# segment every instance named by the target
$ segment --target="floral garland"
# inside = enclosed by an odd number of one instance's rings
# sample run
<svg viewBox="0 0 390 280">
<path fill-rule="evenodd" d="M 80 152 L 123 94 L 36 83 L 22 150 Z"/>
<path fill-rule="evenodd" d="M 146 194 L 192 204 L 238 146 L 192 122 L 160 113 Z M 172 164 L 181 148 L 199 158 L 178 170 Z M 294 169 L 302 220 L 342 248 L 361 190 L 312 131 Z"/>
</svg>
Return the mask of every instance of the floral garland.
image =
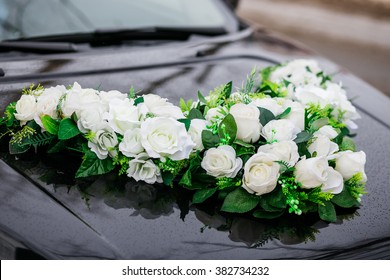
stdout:
<svg viewBox="0 0 390 280">
<path fill-rule="evenodd" d="M 257 218 L 270 219 L 280 217 L 287 212 L 299 215 L 318 211 L 320 218 L 330 222 L 336 221 L 336 208 L 359 207 L 367 178 L 364 169 L 366 159 L 363 151 L 356 152 L 356 146 L 350 135 L 350 129 L 357 129 L 354 121 L 360 117 L 347 97 L 344 89 L 321 70 L 315 60 L 295 60 L 290 62 L 251 72 L 241 88 L 233 92 L 232 82 L 216 88 L 207 97 L 198 91 L 198 101 L 180 99 L 180 108 L 155 94 L 138 95 L 132 87 L 127 95 L 118 91 L 101 91 L 93 89 L 84 89 L 76 83 L 69 87 L 59 86 L 44 89 L 40 86 L 24 89 L 19 100 L 9 105 L 0 121 L 1 138 L 9 140 L 9 154 L 22 154 L 33 148 L 44 146 L 48 154 L 71 150 L 82 156 L 82 163 L 75 175 L 77 179 L 112 172 L 151 184 L 160 183 L 173 187 L 181 187 L 194 191 L 192 203 L 214 202 L 221 211 L 232 213 L 247 213 Z"/>
</svg>

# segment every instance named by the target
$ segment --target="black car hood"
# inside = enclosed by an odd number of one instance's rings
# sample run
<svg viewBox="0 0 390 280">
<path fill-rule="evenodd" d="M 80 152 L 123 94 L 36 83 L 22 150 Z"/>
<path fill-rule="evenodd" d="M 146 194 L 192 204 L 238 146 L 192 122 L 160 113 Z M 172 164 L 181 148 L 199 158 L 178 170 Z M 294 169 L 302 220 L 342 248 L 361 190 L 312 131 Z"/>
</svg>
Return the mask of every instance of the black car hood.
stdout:
<svg viewBox="0 0 390 280">
<path fill-rule="evenodd" d="M 68 188 L 72 181 L 67 182 L 66 169 L 54 168 L 53 160 L 43 159 L 33 155 L 26 159 L 16 159 L 3 154 L 0 164 L 0 235 L 16 240 L 46 258 L 71 259 L 253 259 L 377 258 L 390 258 L 390 209 L 389 205 L 390 131 L 389 99 L 365 83 L 334 64 L 306 50 L 261 31 L 252 34 L 246 31 L 217 40 L 196 40 L 186 43 L 174 43 L 150 47 L 135 47 L 102 49 L 84 53 L 40 56 L 27 56 L 22 59 L 4 58 L 0 60 L 0 66 L 5 73 L 0 79 L 0 112 L 4 111 L 5 105 L 17 99 L 20 94 L 20 89 L 32 83 L 53 86 L 59 84 L 69 85 L 76 81 L 83 86 L 105 90 L 116 89 L 126 93 L 132 85 L 144 93 L 152 92 L 168 98 L 177 105 L 180 98 L 196 99 L 198 89 L 206 93 L 215 87 L 231 80 L 238 87 L 254 66 L 259 68 L 298 57 L 317 59 L 329 73 L 337 73 L 334 80 L 341 80 L 347 88 L 350 97 L 357 97 L 354 102 L 362 116 L 356 140 L 358 147 L 367 153 L 366 173 L 368 177 L 367 193 L 354 218 L 333 224 L 327 224 L 313 221 L 311 226 L 316 229 L 315 240 L 280 236 L 265 243 L 262 238 L 269 227 L 268 223 L 256 222 L 243 217 L 232 219 L 230 230 L 222 227 L 224 217 L 210 216 L 205 209 L 183 209 L 173 195 L 152 186 L 127 183 L 122 194 L 107 192 L 110 187 L 110 177 L 93 182 L 86 195 L 75 188 Z M 77 166 L 77 161 L 67 163 Z M 262 246 L 251 249 L 253 244 Z"/>
</svg>

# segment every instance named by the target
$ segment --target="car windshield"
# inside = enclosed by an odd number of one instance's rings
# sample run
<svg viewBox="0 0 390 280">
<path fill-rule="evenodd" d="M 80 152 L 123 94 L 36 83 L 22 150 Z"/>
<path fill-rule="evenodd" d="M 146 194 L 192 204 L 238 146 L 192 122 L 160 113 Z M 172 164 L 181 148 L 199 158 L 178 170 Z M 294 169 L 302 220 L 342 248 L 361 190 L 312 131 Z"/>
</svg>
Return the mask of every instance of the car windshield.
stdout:
<svg viewBox="0 0 390 280">
<path fill-rule="evenodd" d="M 97 30 L 122 29 L 133 29 L 145 27 L 200 28 L 223 28 L 230 32 L 234 27 L 235 21 L 232 16 L 220 2 L 215 0 L 146 0 L 138 1 L 132 0 L 38 0 L 0 0 L 0 40 L 10 40 L 68 34 L 93 32 Z"/>
</svg>

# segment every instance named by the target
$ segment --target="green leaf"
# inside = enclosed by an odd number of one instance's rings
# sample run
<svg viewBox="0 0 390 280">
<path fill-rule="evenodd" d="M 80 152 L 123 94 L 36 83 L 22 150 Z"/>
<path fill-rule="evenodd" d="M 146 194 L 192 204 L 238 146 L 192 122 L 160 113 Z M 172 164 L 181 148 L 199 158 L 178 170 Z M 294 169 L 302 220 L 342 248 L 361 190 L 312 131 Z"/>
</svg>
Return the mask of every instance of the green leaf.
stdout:
<svg viewBox="0 0 390 280">
<path fill-rule="evenodd" d="M 172 186 L 174 178 L 174 175 L 172 173 L 168 172 L 162 172 L 162 176 L 163 182 L 166 186 Z"/>
<path fill-rule="evenodd" d="M 204 104 L 207 104 L 207 101 L 201 92 L 198 90 L 197 96 L 198 94 L 198 100 Z"/>
<path fill-rule="evenodd" d="M 10 142 L 9 145 L 9 152 L 11 155 L 20 154 L 27 152 L 31 146 L 32 145 L 27 145 L 23 143 L 19 144 L 18 143 Z"/>
<path fill-rule="evenodd" d="M 192 202 L 195 203 L 201 203 L 203 202 L 212 196 L 217 190 L 217 188 L 213 188 L 211 189 L 202 189 L 195 192 L 193 198 Z"/>
<path fill-rule="evenodd" d="M 341 193 L 334 196 L 331 201 L 335 204 L 341 207 L 346 208 L 356 207 L 360 205 L 359 204 L 356 200 L 351 194 L 347 188 L 344 188 L 342 192 Z"/>
<path fill-rule="evenodd" d="M 310 139 L 314 136 L 306 131 L 301 131 L 303 132 L 298 133 L 296 138 L 294 140 L 295 143 L 297 144 L 306 142 L 310 140 Z"/>
<path fill-rule="evenodd" d="M 226 133 L 230 139 L 229 140 L 229 144 L 233 143 L 236 138 L 237 132 L 237 125 L 233 116 L 234 115 L 228 114 L 222 121 L 219 126 L 218 131 L 219 137 L 222 139 L 226 138 L 226 134 L 225 136 Z"/>
<path fill-rule="evenodd" d="M 286 205 L 286 199 L 285 195 L 284 195 L 281 187 L 276 187 L 272 192 L 265 194 L 261 196 L 263 200 L 264 200 L 268 203 L 267 204 L 273 207 L 285 209 Z"/>
<path fill-rule="evenodd" d="M 260 115 L 259 119 L 262 126 L 264 126 L 269 122 L 275 119 L 275 117 L 273 113 L 267 109 L 260 107 L 257 108 L 260 110 Z"/>
<path fill-rule="evenodd" d="M 218 135 L 214 135 L 211 131 L 205 130 L 203 130 L 202 133 L 202 142 L 206 150 L 217 146 L 220 142 L 220 138 Z"/>
<path fill-rule="evenodd" d="M 191 120 L 194 119 L 200 119 L 204 120 L 205 119 L 203 115 L 200 110 L 199 110 L 195 108 L 194 108 L 192 109 L 191 109 L 187 117 L 187 118 Z"/>
<path fill-rule="evenodd" d="M 180 122 L 184 124 L 186 129 L 187 132 L 190 128 L 191 122 L 191 120 L 189 119 L 178 119 L 178 122 Z"/>
<path fill-rule="evenodd" d="M 251 144 L 250 144 L 238 139 L 236 139 L 233 143 L 246 148 L 255 149 L 255 146 Z"/>
<path fill-rule="evenodd" d="M 333 204 L 329 201 L 324 202 L 324 205 L 318 205 L 318 212 L 321 219 L 328 222 L 336 222 L 337 220 L 335 208 Z"/>
<path fill-rule="evenodd" d="M 83 162 L 76 173 L 76 178 L 79 178 L 105 174 L 113 170 L 115 167 L 111 158 L 107 157 L 106 159 L 102 160 L 99 159 L 94 152 L 90 151 L 88 151 L 84 156 Z"/>
<path fill-rule="evenodd" d="M 65 141 L 60 141 L 58 142 L 47 151 L 49 153 L 57 153 L 65 149 L 66 147 Z"/>
<path fill-rule="evenodd" d="M 233 213 L 245 213 L 250 211 L 256 207 L 259 202 L 259 197 L 248 193 L 247 191 L 240 187 L 235 190 L 229 193 L 226 197 L 221 208 L 222 211 Z"/>
<path fill-rule="evenodd" d="M 72 119 L 68 118 L 62 119 L 59 126 L 58 137 L 61 140 L 65 140 L 70 139 L 76 136 L 81 133 L 78 128 L 76 124 L 74 123 Z"/>
<path fill-rule="evenodd" d="M 353 139 L 349 137 L 345 136 L 347 137 L 344 137 L 340 146 L 340 151 L 343 151 L 350 150 L 354 152 L 356 151 L 356 145 Z"/>
<path fill-rule="evenodd" d="M 144 103 L 144 97 L 139 97 L 134 100 L 134 104 L 135 106 L 141 103 Z"/>
<path fill-rule="evenodd" d="M 269 212 L 279 212 L 281 209 L 277 207 L 275 207 L 269 204 L 268 201 L 261 196 L 260 197 L 259 205 L 266 211 Z"/>
<path fill-rule="evenodd" d="M 183 175 L 179 183 L 179 185 L 181 185 L 187 188 L 188 186 L 191 189 L 190 187 L 192 186 L 192 175 L 190 167 Z"/>
<path fill-rule="evenodd" d="M 315 120 L 311 125 L 311 129 L 315 130 L 315 131 L 320 129 L 322 127 L 328 124 L 329 122 L 329 118 L 322 118 Z"/>
<path fill-rule="evenodd" d="M 291 111 L 291 107 L 288 107 L 287 109 L 283 111 L 280 115 L 276 116 L 276 120 L 281 119 L 287 116 Z"/>
<path fill-rule="evenodd" d="M 222 96 L 223 96 L 227 99 L 229 98 L 232 92 L 232 81 L 230 81 L 230 82 L 226 84 L 222 90 Z"/>
<path fill-rule="evenodd" d="M 51 134 L 56 135 L 58 134 L 59 126 L 59 121 L 57 120 L 55 120 L 48 115 L 43 115 L 45 116 L 41 116 L 40 118 L 44 127 L 47 132 Z"/>
<path fill-rule="evenodd" d="M 264 219 L 272 219 L 277 218 L 283 215 L 285 211 L 285 209 L 284 209 L 280 211 L 276 211 L 270 212 L 264 210 L 258 209 L 260 210 L 256 210 L 253 214 L 254 217 Z"/>
</svg>

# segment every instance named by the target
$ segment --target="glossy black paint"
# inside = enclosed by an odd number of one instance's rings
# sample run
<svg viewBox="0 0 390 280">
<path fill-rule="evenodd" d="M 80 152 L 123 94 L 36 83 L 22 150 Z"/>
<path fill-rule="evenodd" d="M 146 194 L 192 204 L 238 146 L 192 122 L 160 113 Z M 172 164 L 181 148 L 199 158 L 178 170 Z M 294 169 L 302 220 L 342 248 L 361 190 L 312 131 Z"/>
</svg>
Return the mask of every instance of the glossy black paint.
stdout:
<svg viewBox="0 0 390 280">
<path fill-rule="evenodd" d="M 206 93 L 216 86 L 233 80 L 235 86 L 239 87 L 254 65 L 260 68 L 278 62 L 298 57 L 317 58 L 329 73 L 337 73 L 334 79 L 343 81 L 349 92 L 349 97 L 358 97 L 354 102 L 362 115 L 356 140 L 359 149 L 364 150 L 367 155 L 366 171 L 368 178 L 367 191 L 358 214 L 351 220 L 329 225 L 313 221 L 312 226 L 319 231 L 315 236 L 316 240 L 302 243 L 302 239 L 280 236 L 280 241 L 275 239 L 258 248 L 248 247 L 259 241 L 267 227 L 264 223 L 255 222 L 246 218 L 237 218 L 232 221 L 230 231 L 223 231 L 220 227 L 225 221 L 224 217 L 210 215 L 202 209 L 191 208 L 183 221 L 180 216 L 187 209 L 179 209 L 174 196 L 163 193 L 164 201 L 158 207 L 153 204 L 160 195 L 155 187 L 128 182 L 123 193 L 106 193 L 106 186 L 115 181 L 109 176 L 93 183 L 88 191 L 91 195 L 87 205 L 76 188 L 67 188 L 74 183 L 66 174 L 78 165 L 72 161 L 57 163 L 31 155 L 26 158 L 17 160 L 2 153 L 0 164 L 0 244 L 11 239 L 42 256 L 51 259 L 327 259 L 369 259 L 390 258 L 390 174 L 390 126 L 389 99 L 373 88 L 334 64 L 303 49 L 260 30 L 253 32 L 244 26 L 240 32 L 216 38 L 195 38 L 185 42 L 143 46 L 102 48 L 74 54 L 42 55 L 11 55 L 0 57 L 0 66 L 5 73 L 0 79 L 0 113 L 4 111 L 6 104 L 20 97 L 20 89 L 32 83 L 48 86 L 78 82 L 83 86 L 108 90 L 114 88 L 126 93 L 131 85 L 145 93 L 152 92 L 168 98 L 177 105 L 180 97 L 196 99 L 198 89 Z M 63 180 L 60 184 L 53 185 L 53 179 L 40 177 L 51 173 L 56 182 Z M 215 228 L 204 229 L 205 223 Z"/>
</svg>

